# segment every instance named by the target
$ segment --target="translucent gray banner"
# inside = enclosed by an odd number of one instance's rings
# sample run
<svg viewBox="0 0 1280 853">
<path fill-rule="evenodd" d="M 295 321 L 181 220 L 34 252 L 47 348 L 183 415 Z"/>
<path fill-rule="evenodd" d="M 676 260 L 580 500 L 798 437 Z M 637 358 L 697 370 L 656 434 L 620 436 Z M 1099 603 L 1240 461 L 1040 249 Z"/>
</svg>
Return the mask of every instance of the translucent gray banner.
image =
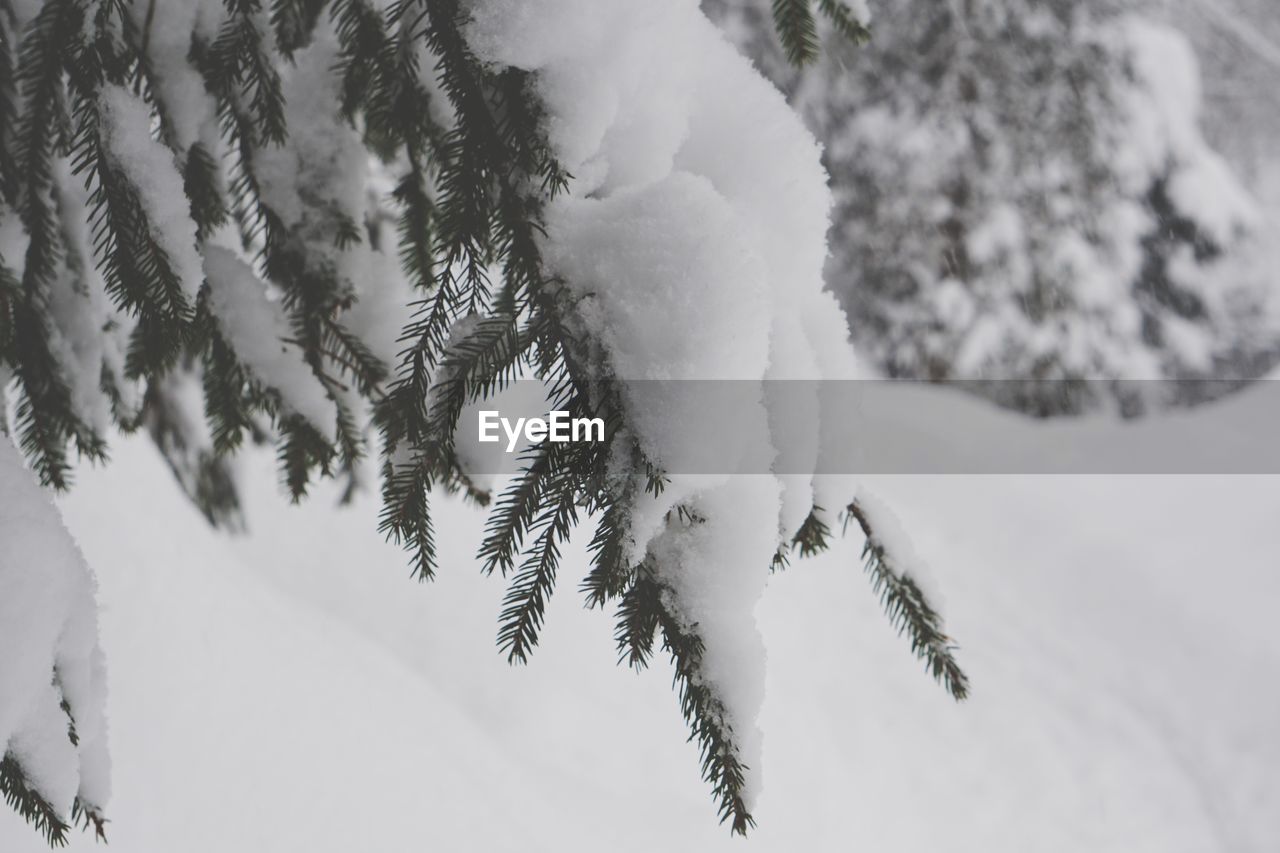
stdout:
<svg viewBox="0 0 1280 853">
<path fill-rule="evenodd" d="M 900 380 L 802 381 L 687 380 L 602 382 L 600 387 L 626 401 L 639 433 L 655 438 L 650 450 L 661 455 L 664 469 L 671 474 L 1123 474 L 1280 474 L 1280 382 L 1272 381 L 1025 381 L 935 384 Z M 521 470 L 521 452 L 533 441 L 596 440 L 604 425 L 569 422 L 566 417 L 552 418 L 542 384 L 521 380 L 492 400 L 467 407 L 458 430 L 458 449 L 473 474 L 509 474 Z M 1026 413 L 1064 412 L 1052 418 Z"/>
</svg>

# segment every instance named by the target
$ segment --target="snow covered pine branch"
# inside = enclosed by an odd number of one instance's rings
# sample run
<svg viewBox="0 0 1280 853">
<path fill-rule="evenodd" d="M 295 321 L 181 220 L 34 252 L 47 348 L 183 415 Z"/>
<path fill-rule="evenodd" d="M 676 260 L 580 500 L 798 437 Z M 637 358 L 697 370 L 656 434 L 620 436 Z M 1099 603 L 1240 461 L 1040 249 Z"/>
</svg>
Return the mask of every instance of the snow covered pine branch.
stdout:
<svg viewBox="0 0 1280 853">
<path fill-rule="evenodd" d="M 30 467 L 0 446 L 0 637 L 0 724 L 6 797 L 56 844 L 70 809 L 101 829 L 106 770 L 92 582 L 36 486 L 70 488 L 73 454 L 104 461 L 111 430 L 147 430 L 194 502 L 214 525 L 240 524 L 236 486 L 227 460 L 247 439 L 276 446 L 283 482 L 296 500 L 321 476 L 360 486 L 365 455 L 378 453 L 385 533 L 408 549 L 419 580 L 438 571 L 429 500 L 440 489 L 489 502 L 455 445 L 461 411 L 524 375 L 543 381 L 555 409 L 606 421 L 605 442 L 535 444 L 494 506 L 479 553 L 484 570 L 511 577 L 497 639 L 510 661 L 523 663 L 535 645 L 564 544 L 579 524 L 594 525 L 590 568 L 581 588 L 591 606 L 617 605 L 617 648 L 628 663 L 643 668 L 661 640 L 723 821 L 745 833 L 759 782 L 763 650 L 752 612 L 771 569 L 827 547 L 830 507 L 848 506 L 853 484 L 823 476 L 687 476 L 667 470 L 693 413 L 601 380 L 854 378 L 857 374 L 840 309 L 821 286 L 830 199 L 816 144 L 777 92 L 727 43 L 691 0 L 0 0 L 0 365 L 15 416 L 4 421 Z M 892 618 L 957 699 L 967 688 L 911 562 L 898 559 L 864 500 L 848 508 L 866 534 L 868 566 Z M 860 18 L 835 0 L 775 0 L 773 10 L 780 38 L 794 62 L 813 59 L 819 16 L 850 37 L 866 37 Z M 744 443 L 800 438 L 816 471 L 825 445 L 857 439 L 851 424 L 823 420 L 815 398 L 807 436 L 783 436 L 768 394 L 745 416 Z"/>
</svg>

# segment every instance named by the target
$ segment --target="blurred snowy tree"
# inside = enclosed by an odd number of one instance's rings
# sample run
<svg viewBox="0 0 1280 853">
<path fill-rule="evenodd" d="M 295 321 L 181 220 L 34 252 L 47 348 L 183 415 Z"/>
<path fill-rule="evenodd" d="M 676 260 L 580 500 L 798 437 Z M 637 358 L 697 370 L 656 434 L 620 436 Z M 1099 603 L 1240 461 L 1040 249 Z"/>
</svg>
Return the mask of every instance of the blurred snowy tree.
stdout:
<svg viewBox="0 0 1280 853">
<path fill-rule="evenodd" d="M 1152 4 L 1107 0 L 952 0 L 930 4 L 876 4 L 870 41 L 860 48 L 837 45 L 826 60 L 802 72 L 780 61 L 781 47 L 768 30 L 763 0 L 707 0 L 708 9 L 788 92 L 824 145 L 838 200 L 828 280 L 850 313 L 858 349 L 890 376 L 936 380 L 1038 380 L 1034 382 L 969 382 L 966 386 L 1036 415 L 1072 412 L 1098 404 L 1107 379 L 1247 379 L 1266 371 L 1280 341 L 1269 304 L 1272 283 L 1243 272 L 1236 258 L 1254 250 L 1249 238 L 1262 224 L 1256 200 L 1201 134 L 1201 80 L 1196 56 L 1182 34 L 1134 11 Z M 1195 386 L 1161 388 L 1168 403 Z M 1136 384 L 1112 388 L 1131 406 Z M 1214 17 L 1228 16 L 1228 5 L 1204 4 Z"/>
<path fill-rule="evenodd" d="M 581 588 L 592 606 L 617 605 L 620 657 L 643 668 L 659 641 L 673 661 L 679 697 L 724 821 L 745 833 L 757 785 L 763 650 L 751 613 L 771 569 L 823 549 L 839 508 L 864 531 L 867 570 L 892 620 L 938 680 L 960 699 L 968 689 L 916 564 L 885 511 L 838 477 L 693 477 L 665 470 L 681 453 L 686 422 L 612 379 L 849 378 L 857 373 L 840 309 L 821 284 L 829 196 L 815 143 L 776 91 L 733 51 L 691 0 L 28 0 L 0 0 L 0 362 L 15 417 L 5 423 L 43 486 L 68 489 L 74 455 L 105 461 L 111 430 L 146 430 L 211 523 L 238 524 L 238 500 L 227 459 L 248 439 L 275 445 L 285 486 L 296 501 L 319 476 L 360 484 L 361 462 L 376 439 L 386 535 L 408 547 L 419 580 L 438 570 L 429 499 L 439 489 L 489 501 L 456 446 L 465 406 L 494 396 L 520 375 L 543 381 L 554 409 L 607 422 L 606 442 L 529 446 L 520 473 L 497 501 L 479 554 L 484 570 L 511 576 L 497 640 L 511 662 L 524 662 L 536 642 L 565 541 L 580 523 L 594 526 L 591 568 Z M 25 752 L 0 714 L 4 795 L 56 844 L 83 765 L 69 749 Z M 818 20 L 862 37 L 852 10 L 833 0 L 777 0 L 776 24 L 795 62 L 812 60 Z M 24 713 L 46 707 L 50 675 L 63 676 L 51 649 L 13 698 Z M 32 562 L 0 563 L 0 603 L 19 607 L 33 590 L 20 584 Z M 741 415 L 750 446 L 768 446 L 775 412 L 766 398 Z M 19 466 L 0 486 L 1 509 L 29 501 Z M 822 429 L 816 397 L 806 443 L 844 441 L 845 429 Z M 74 741 L 82 696 L 67 691 Z M 87 571 L 71 587 L 92 601 Z M 27 666 L 5 646 L 4 664 Z"/>
</svg>

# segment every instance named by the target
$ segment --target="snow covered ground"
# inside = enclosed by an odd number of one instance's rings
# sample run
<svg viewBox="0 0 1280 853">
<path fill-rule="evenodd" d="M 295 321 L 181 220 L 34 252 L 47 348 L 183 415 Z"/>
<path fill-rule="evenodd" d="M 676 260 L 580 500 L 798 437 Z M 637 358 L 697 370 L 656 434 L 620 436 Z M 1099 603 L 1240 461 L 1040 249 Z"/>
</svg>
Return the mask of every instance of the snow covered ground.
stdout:
<svg viewBox="0 0 1280 853">
<path fill-rule="evenodd" d="M 245 460 L 253 534 L 237 540 L 212 533 L 179 493 L 156 453 L 137 440 L 119 444 L 109 469 L 84 472 L 62 510 L 100 581 L 114 773 L 109 848 L 129 853 L 402 850 L 665 850 L 1075 851 L 1272 853 L 1280 843 L 1280 645 L 1272 624 L 1280 595 L 1280 477 L 885 476 L 872 478 L 934 568 L 974 691 L 959 707 L 930 681 L 886 623 L 858 565 L 856 540 L 772 578 L 758 614 L 768 654 L 763 781 L 756 832 L 744 842 L 717 825 L 663 665 L 639 676 L 614 665 L 610 619 L 582 609 L 573 571 L 563 571 L 541 646 L 527 668 L 508 668 L 493 646 L 502 584 L 480 577 L 470 554 L 484 517 L 460 505 L 439 503 L 443 571 L 432 585 L 411 582 L 403 555 L 378 538 L 374 499 L 340 510 L 325 490 L 299 509 L 278 496 L 268 456 Z M 44 849 L 34 832 L 0 808 L 0 851 L 22 853 Z M 978 419 L 990 412 L 979 402 L 957 401 Z M 89 837 L 75 837 L 73 850 L 92 849 Z"/>
</svg>

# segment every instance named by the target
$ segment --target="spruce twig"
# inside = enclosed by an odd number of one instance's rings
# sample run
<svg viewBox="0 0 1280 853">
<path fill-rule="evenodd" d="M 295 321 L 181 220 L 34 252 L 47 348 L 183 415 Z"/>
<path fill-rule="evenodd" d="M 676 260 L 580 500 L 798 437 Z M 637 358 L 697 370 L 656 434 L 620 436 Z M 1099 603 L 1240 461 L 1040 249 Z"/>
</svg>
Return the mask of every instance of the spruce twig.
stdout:
<svg viewBox="0 0 1280 853">
<path fill-rule="evenodd" d="M 871 579 L 873 590 L 879 597 L 888 617 L 901 636 L 904 632 L 910 635 L 912 652 L 926 663 L 927 670 L 959 702 L 968 696 L 970 682 L 954 658 L 955 643 L 944 631 L 941 617 L 929 602 L 915 580 L 898 569 L 885 545 L 877 535 L 864 508 L 855 500 L 846 507 L 846 524 L 851 519 L 857 522 L 865 537 L 863 551 L 864 567 Z"/>
<path fill-rule="evenodd" d="M 0 761 L 0 792 L 7 805 L 44 837 L 51 848 L 66 846 L 69 824 L 63 820 L 57 809 L 33 788 L 17 760 L 12 754 L 6 753 Z"/>
<path fill-rule="evenodd" d="M 811 5 L 811 0 L 772 0 L 772 14 L 776 30 L 788 61 L 794 66 L 805 66 L 817 58 L 819 51 L 819 41 L 816 23 Z"/>
<path fill-rule="evenodd" d="M 712 786 L 713 795 L 718 801 L 718 811 L 722 823 L 729 822 L 732 834 L 744 835 L 756 824 L 744 800 L 747 766 L 741 762 L 727 710 L 706 677 L 703 668 L 704 642 L 694 629 L 686 628 L 663 602 L 657 609 L 657 620 L 661 628 L 664 648 L 669 653 L 674 667 L 673 686 L 678 690 L 681 709 L 690 730 L 690 739 L 699 743 L 703 779 Z"/>
</svg>

